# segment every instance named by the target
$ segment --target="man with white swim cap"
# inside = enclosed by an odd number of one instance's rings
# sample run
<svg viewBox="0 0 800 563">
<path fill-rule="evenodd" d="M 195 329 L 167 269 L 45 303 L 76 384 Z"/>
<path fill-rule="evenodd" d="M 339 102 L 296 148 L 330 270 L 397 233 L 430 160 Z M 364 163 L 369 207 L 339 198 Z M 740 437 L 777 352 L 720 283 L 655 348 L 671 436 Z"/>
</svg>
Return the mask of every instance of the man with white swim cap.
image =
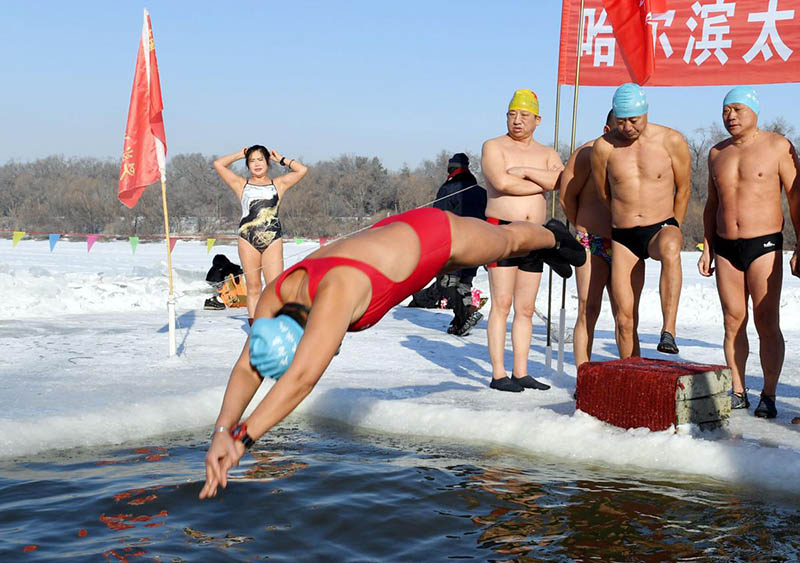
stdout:
<svg viewBox="0 0 800 563">
<path fill-rule="evenodd" d="M 673 129 L 648 122 L 648 103 L 643 89 L 638 84 L 628 83 L 618 87 L 613 97 L 612 107 L 617 126 L 594 143 L 592 155 L 592 174 L 601 197 L 610 208 L 612 219 L 612 289 L 617 305 L 616 322 L 618 347 L 621 359 L 637 354 L 635 333 L 639 301 L 644 282 L 645 259 L 649 257 L 661 262 L 660 293 L 663 322 L 658 350 L 664 353 L 677 354 L 679 350 L 675 342 L 675 328 L 682 281 L 680 254 L 683 238 L 679 227 L 686 214 L 690 192 L 690 156 L 688 146 L 682 135 Z"/>
<path fill-rule="evenodd" d="M 521 89 L 514 92 L 507 111 L 507 133 L 488 140 L 483 144 L 481 166 L 485 178 L 488 200 L 486 210 L 487 221 L 494 224 L 504 224 L 511 221 L 529 221 L 540 225 L 546 222 L 546 207 L 545 192 L 555 190 L 560 171 L 564 168 L 555 150 L 534 140 L 533 135 L 541 121 L 538 96 L 530 89 Z M 532 319 L 543 267 L 542 260 L 533 260 L 523 264 L 513 261 L 502 261 L 489 265 L 489 279 L 491 298 L 491 306 L 487 322 L 488 346 L 493 375 L 490 385 L 493 389 L 516 392 L 529 388 L 545 390 L 547 386 L 541 384 L 528 375 L 527 367 L 532 331 Z M 512 330 L 513 367 L 511 377 L 507 375 L 504 363 L 507 319 L 513 303 L 514 310 Z"/>
<path fill-rule="evenodd" d="M 754 412 L 756 417 L 776 418 L 775 394 L 784 358 L 785 345 L 779 322 L 783 264 L 783 218 L 781 188 L 786 192 L 795 234 L 800 226 L 800 194 L 797 156 L 791 142 L 781 135 L 758 129 L 760 105 L 756 91 L 752 87 L 738 86 L 728 92 L 723 101 L 722 116 L 724 126 L 731 136 L 713 147 L 709 155 L 708 196 L 704 212 L 704 245 L 698 268 L 702 275 L 711 276 L 716 270 L 716 281 L 723 312 L 725 333 L 723 344 L 726 362 L 731 367 L 733 383 L 732 409 L 748 409 L 749 405 L 744 378 L 749 346 L 746 330 L 748 317 L 748 299 L 752 299 L 754 321 L 759 337 L 759 352 L 764 382 L 759 403 Z M 792 258 L 793 273 L 796 274 L 797 253 Z"/>
</svg>

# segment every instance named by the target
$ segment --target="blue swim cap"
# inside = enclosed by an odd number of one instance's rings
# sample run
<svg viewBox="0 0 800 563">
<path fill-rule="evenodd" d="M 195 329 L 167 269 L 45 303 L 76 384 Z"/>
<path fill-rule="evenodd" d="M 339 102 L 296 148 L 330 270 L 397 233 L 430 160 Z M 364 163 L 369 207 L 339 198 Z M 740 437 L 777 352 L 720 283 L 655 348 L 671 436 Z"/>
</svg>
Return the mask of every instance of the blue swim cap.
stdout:
<svg viewBox="0 0 800 563">
<path fill-rule="evenodd" d="M 614 94 L 612 104 L 614 115 L 618 118 L 626 118 L 638 116 L 647 113 L 648 109 L 648 105 L 644 91 L 638 84 L 632 83 L 626 83 L 617 88 Z"/>
<path fill-rule="evenodd" d="M 753 88 L 744 86 L 736 86 L 728 92 L 723 101 L 723 107 L 730 104 L 737 103 L 745 105 L 751 109 L 758 116 L 760 112 L 760 104 L 757 93 Z"/>
<path fill-rule="evenodd" d="M 250 361 L 264 379 L 268 377 L 277 380 L 286 372 L 294 357 L 296 349 L 304 332 L 299 323 L 287 315 L 280 315 L 274 318 L 259 318 L 252 324 L 250 339 Z"/>
</svg>

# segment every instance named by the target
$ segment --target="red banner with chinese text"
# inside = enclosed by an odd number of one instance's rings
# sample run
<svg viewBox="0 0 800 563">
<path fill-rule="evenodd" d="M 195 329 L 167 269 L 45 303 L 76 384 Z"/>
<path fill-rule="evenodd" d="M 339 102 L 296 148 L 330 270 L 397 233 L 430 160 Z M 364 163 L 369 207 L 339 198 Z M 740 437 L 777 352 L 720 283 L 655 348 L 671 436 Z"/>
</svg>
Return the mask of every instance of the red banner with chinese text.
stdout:
<svg viewBox="0 0 800 563">
<path fill-rule="evenodd" d="M 800 82 L 800 0 L 666 0 L 666 12 L 649 14 L 647 20 L 650 25 L 655 57 L 655 69 L 646 86 L 686 86 L 752 84 Z M 584 28 L 581 44 L 580 85 L 615 86 L 632 80 L 623 60 L 602 0 L 585 0 L 584 15 Z M 580 0 L 564 0 L 562 6 L 561 34 L 558 84 L 574 84 L 580 5 Z"/>
<path fill-rule="evenodd" d="M 164 124 L 162 115 L 163 105 L 150 16 L 145 9 L 142 34 L 140 38 L 123 151 L 121 162 L 118 195 L 121 202 L 130 208 L 135 206 L 146 187 L 164 178 L 166 148 Z"/>
</svg>

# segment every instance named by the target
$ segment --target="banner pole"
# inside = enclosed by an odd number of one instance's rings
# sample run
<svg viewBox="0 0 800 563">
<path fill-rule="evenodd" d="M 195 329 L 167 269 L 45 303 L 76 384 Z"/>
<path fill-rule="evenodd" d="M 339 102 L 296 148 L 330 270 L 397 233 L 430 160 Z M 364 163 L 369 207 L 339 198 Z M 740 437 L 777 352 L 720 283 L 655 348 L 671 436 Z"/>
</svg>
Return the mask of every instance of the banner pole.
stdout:
<svg viewBox="0 0 800 563">
<path fill-rule="evenodd" d="M 552 333 L 551 324 L 552 302 L 553 274 L 551 268 L 548 268 L 548 297 L 546 321 L 546 335 L 545 364 L 548 370 L 552 369 Z M 554 149 L 558 151 L 560 116 L 561 86 L 557 81 L 556 106 L 555 116 Z M 555 214 L 555 192 L 551 192 L 551 219 Z"/>
<path fill-rule="evenodd" d="M 166 182 L 163 175 L 161 181 L 163 212 L 164 216 L 166 243 L 169 286 L 169 292 L 167 304 L 168 310 L 169 342 L 169 357 L 176 356 L 175 317 L 175 305 L 173 276 L 171 258 L 171 244 L 168 215 L 168 211 L 166 193 Z"/>
<path fill-rule="evenodd" d="M 584 23 L 584 0 L 581 0 L 579 13 L 580 17 L 578 29 L 575 78 L 570 149 L 570 155 L 574 152 L 575 148 L 576 131 L 580 76 L 581 45 L 583 37 Z M 560 315 L 558 360 L 557 367 L 559 375 L 563 375 L 563 365 L 566 315 L 565 312 L 566 288 L 566 279 L 562 279 L 562 287 Z"/>
</svg>

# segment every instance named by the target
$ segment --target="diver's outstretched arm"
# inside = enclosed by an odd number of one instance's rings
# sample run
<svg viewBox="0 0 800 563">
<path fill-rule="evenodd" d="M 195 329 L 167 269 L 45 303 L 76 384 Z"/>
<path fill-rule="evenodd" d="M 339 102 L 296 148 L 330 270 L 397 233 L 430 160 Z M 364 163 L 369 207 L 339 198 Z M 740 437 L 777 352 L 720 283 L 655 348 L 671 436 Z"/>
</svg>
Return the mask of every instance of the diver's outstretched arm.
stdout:
<svg viewBox="0 0 800 563">
<path fill-rule="evenodd" d="M 306 327 L 289 368 L 275 383 L 247 420 L 247 434 L 255 441 L 291 413 L 302 400 L 310 393 L 336 353 L 352 320 L 357 301 L 350 292 L 342 288 L 337 276 L 327 276 L 318 287 Z M 245 450 L 241 441 L 233 440 L 229 434 L 221 432 L 214 438 L 206 458 L 206 469 L 207 479 L 199 498 L 216 496 L 218 486 L 226 487 L 227 481 L 227 470 L 237 465 Z M 247 404 L 238 410 L 241 401 L 246 395 L 237 385 L 234 391 L 230 383 L 225 399 L 230 405 L 223 404 L 223 411 L 227 416 L 218 420 L 228 422 L 236 412 L 240 416 Z M 250 365 L 249 347 L 246 347 L 239 360 Z M 229 424 L 236 425 L 239 417 Z"/>
</svg>

